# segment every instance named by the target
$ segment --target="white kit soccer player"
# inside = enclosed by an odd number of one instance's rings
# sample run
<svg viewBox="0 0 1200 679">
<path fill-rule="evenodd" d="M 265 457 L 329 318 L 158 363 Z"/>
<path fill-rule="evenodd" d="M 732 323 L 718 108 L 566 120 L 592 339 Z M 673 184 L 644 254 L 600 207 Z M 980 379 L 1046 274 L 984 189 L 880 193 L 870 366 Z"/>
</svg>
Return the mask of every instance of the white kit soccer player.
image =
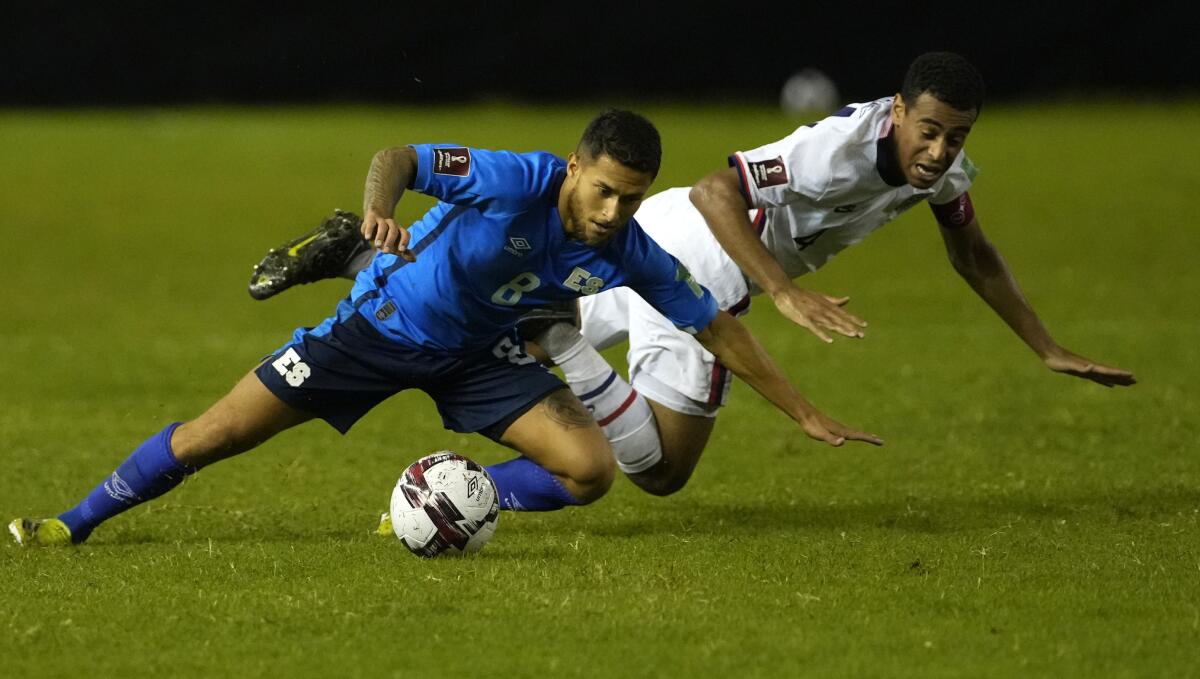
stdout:
<svg viewBox="0 0 1200 679">
<path fill-rule="evenodd" d="M 850 105 L 815 124 L 803 126 L 779 141 L 732 155 L 729 160 L 740 176 L 742 191 L 752 209 L 749 219 L 762 241 L 790 279 L 817 270 L 833 257 L 921 201 L 929 201 L 940 219 L 961 225 L 970 221 L 970 204 L 965 195 L 977 170 L 963 152 L 932 187 L 922 190 L 908 184 L 899 168 L 890 138 L 892 96 L 867 103 Z M 636 391 L 681 413 L 713 417 L 724 400 L 731 380 L 727 371 L 698 343 L 674 327 L 628 289 L 616 289 L 579 300 L 584 334 L 595 347 L 604 348 L 629 337 L 631 383 Z M 760 292 L 725 251 L 690 200 L 688 188 L 673 188 L 646 199 L 636 216 L 645 231 L 686 266 L 697 282 L 711 290 L 721 308 L 737 315 L 749 309 L 750 296 Z"/>
</svg>

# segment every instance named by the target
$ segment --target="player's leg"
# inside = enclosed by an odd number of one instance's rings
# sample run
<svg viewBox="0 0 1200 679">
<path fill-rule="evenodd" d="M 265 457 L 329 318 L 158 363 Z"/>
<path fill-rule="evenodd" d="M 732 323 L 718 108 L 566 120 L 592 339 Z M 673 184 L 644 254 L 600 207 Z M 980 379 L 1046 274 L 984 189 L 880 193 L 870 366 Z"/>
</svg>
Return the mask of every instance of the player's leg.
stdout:
<svg viewBox="0 0 1200 679">
<path fill-rule="evenodd" d="M 640 488 L 653 495 L 666 496 L 679 491 L 688 483 L 708 443 L 716 421 L 716 414 L 698 414 L 680 411 L 677 406 L 673 407 L 662 404 L 650 397 L 645 397 L 654 414 L 656 428 L 661 440 L 661 455 L 654 463 L 638 471 L 626 472 L 629 479 Z M 640 380 L 639 387 L 644 388 L 644 380 Z"/>
<path fill-rule="evenodd" d="M 169 442 L 171 452 L 180 463 L 195 470 L 254 448 L 280 432 L 309 420 L 314 417 L 283 402 L 265 386 L 254 370 L 244 376 L 231 391 L 197 418 L 179 425 Z"/>
<path fill-rule="evenodd" d="M 717 411 L 724 400 L 729 384 L 729 374 L 690 336 L 678 330 L 637 295 L 623 288 L 580 300 L 582 332 L 587 342 L 566 325 L 557 325 L 539 337 L 563 371 L 571 388 L 595 417 L 612 446 L 618 467 L 638 486 L 655 495 L 670 495 L 686 485 L 711 435 Z M 630 342 L 629 359 L 632 386 L 620 377 L 593 347 L 621 340 L 627 336 Z"/>
<path fill-rule="evenodd" d="M 662 456 L 655 462 L 627 472 L 630 480 L 647 492 L 662 496 L 674 494 L 687 484 L 708 443 L 720 408 L 725 402 L 732 380 L 732 374 L 723 366 L 689 334 L 679 330 L 641 298 L 634 296 L 630 302 L 630 323 L 628 360 L 631 384 L 650 403 L 662 444 Z"/>
<path fill-rule="evenodd" d="M 590 414 L 557 376 L 527 353 L 525 344 L 514 330 L 491 347 L 461 358 L 451 370 L 434 372 L 421 388 L 434 399 L 446 427 L 454 431 L 478 433 L 521 452 L 523 456 L 487 468 L 497 487 L 502 510 L 544 511 L 591 502 L 603 495 L 610 486 L 614 472 L 611 449 Z"/>
<path fill-rule="evenodd" d="M 638 297 L 628 289 L 619 288 L 583 298 L 579 301 L 581 329 L 562 323 L 553 325 L 537 337 L 536 342 L 545 349 L 551 360 L 561 368 L 572 391 L 592 414 L 611 445 L 618 466 L 627 473 L 641 470 L 655 463 L 661 455 L 661 443 L 649 402 L 630 387 L 596 350 L 625 340 L 629 325 L 629 300 Z"/>
<path fill-rule="evenodd" d="M 278 432 L 306 421 L 310 416 L 285 404 L 263 386 L 253 372 L 248 374 L 226 395 L 195 420 L 182 424 L 172 423 L 146 440 L 120 465 L 77 505 L 51 520 L 18 519 L 9 526 L 14 536 L 21 544 L 44 544 L 81 543 L 103 522 L 137 505 L 158 497 L 176 487 L 188 476 L 204 466 L 255 447 Z"/>
<path fill-rule="evenodd" d="M 552 497 L 558 495 L 569 504 L 588 504 L 602 497 L 611 486 L 615 473 L 615 467 L 610 446 L 595 421 L 575 396 L 566 387 L 549 393 L 533 408 L 522 415 L 507 428 L 499 441 L 520 451 L 525 457 L 487 468 L 497 483 L 501 499 L 511 508 L 531 508 L 529 500 L 521 501 L 521 489 L 527 492 L 526 483 L 514 483 L 516 476 L 542 479 L 545 494 Z M 560 491 L 565 491 L 569 497 L 562 497 Z"/>
</svg>

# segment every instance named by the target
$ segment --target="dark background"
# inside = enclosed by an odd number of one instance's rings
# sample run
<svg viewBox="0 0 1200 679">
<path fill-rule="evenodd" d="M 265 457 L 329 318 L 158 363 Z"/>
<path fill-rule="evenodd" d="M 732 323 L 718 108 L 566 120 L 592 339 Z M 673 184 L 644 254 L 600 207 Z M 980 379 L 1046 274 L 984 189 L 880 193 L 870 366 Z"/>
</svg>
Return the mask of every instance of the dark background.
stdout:
<svg viewBox="0 0 1200 679">
<path fill-rule="evenodd" d="M 1089 98 L 1188 95 L 1200 91 L 1200 50 L 1180 3 L 1128 2 L 924 5 L 837 3 L 726 2 L 714 10 L 674 3 L 489 3 L 461 0 L 433 9 L 403 2 L 333 3 L 308 11 L 286 6 L 127 2 L 115 7 L 55 2 L 5 3 L 0 31 L 0 105 L 21 106 L 229 103 L 435 103 L 499 98 L 542 102 L 614 99 L 774 102 L 788 74 L 813 66 L 832 76 L 846 101 L 884 96 L 897 89 L 907 63 L 920 52 L 935 49 L 957 50 L 975 62 L 986 78 L 991 100 L 1024 100 L 1070 96 Z"/>
</svg>

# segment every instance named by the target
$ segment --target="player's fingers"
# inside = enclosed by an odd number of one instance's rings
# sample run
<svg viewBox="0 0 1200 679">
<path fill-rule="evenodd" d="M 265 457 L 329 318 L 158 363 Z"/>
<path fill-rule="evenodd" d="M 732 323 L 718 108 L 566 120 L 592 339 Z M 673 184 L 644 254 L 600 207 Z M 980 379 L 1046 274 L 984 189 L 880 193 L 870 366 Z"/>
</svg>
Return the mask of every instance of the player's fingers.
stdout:
<svg viewBox="0 0 1200 679">
<path fill-rule="evenodd" d="M 415 254 L 408 247 L 411 239 L 411 235 L 409 230 L 401 227 L 399 239 L 397 245 L 398 254 L 404 259 L 409 262 L 414 262 L 416 258 Z"/>
<path fill-rule="evenodd" d="M 830 315 L 822 317 L 822 324 L 827 328 L 848 337 L 860 338 L 864 336 L 861 330 L 847 319 L 843 313 L 836 315 Z"/>
<path fill-rule="evenodd" d="M 817 440 L 822 441 L 833 447 L 840 447 L 845 442 L 845 438 L 834 433 L 823 427 L 815 426 L 810 430 L 806 430 L 809 436 Z"/>
<path fill-rule="evenodd" d="M 839 297 L 828 295 L 823 295 L 824 299 L 834 305 L 841 307 L 846 305 L 850 301 L 850 297 L 847 296 Z"/>
<path fill-rule="evenodd" d="M 382 245 L 381 250 L 386 253 L 396 253 L 396 245 L 400 237 L 399 227 L 390 222 L 385 222 L 384 229 L 379 235 L 382 240 Z"/>
<path fill-rule="evenodd" d="M 1093 372 L 1116 384 L 1127 385 L 1136 383 L 1136 379 L 1131 372 L 1102 365 L 1093 365 Z"/>
<path fill-rule="evenodd" d="M 826 327 L 846 337 L 855 338 L 859 338 L 863 337 L 863 333 L 856 328 L 848 327 L 843 324 L 831 324 Z"/>
<path fill-rule="evenodd" d="M 851 313 L 843 311 L 843 314 L 848 321 L 853 324 L 860 327 L 866 328 L 869 324 L 864 320 Z"/>
<path fill-rule="evenodd" d="M 814 324 L 809 322 L 805 322 L 801 324 L 825 343 L 832 343 L 832 338 L 830 337 L 818 327 Z"/>
<path fill-rule="evenodd" d="M 365 240 L 371 240 L 374 238 L 376 229 L 376 221 L 371 218 L 366 218 L 361 225 L 361 232 Z"/>
<path fill-rule="evenodd" d="M 879 436 L 865 432 L 853 430 L 847 430 L 840 433 L 849 440 L 859 441 L 869 443 L 876 446 L 882 446 L 884 442 Z"/>
</svg>

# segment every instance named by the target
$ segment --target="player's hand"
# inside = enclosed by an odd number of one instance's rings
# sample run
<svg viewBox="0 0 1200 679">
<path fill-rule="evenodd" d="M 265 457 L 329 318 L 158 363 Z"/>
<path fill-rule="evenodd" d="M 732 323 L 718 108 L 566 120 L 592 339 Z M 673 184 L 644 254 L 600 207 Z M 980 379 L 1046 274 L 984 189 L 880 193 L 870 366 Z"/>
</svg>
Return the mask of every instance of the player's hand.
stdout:
<svg viewBox="0 0 1200 679">
<path fill-rule="evenodd" d="M 1090 380 L 1106 387 L 1119 386 L 1128 386 L 1136 384 L 1137 380 L 1131 372 L 1097 363 L 1058 346 L 1044 358 L 1045 365 L 1056 372 L 1062 373 Z"/>
<path fill-rule="evenodd" d="M 879 446 L 883 445 L 883 440 L 876 435 L 856 430 L 840 423 L 815 410 L 801 420 L 801 424 L 806 434 L 812 438 L 836 447 L 843 445 L 847 441 L 860 441 Z"/>
<path fill-rule="evenodd" d="M 410 262 L 415 262 L 416 256 L 408 247 L 410 236 L 408 229 L 399 226 L 392 217 L 385 218 L 380 216 L 373 211 L 368 211 L 363 220 L 361 231 L 364 239 L 371 241 L 376 249 L 387 254 L 395 254 Z"/>
<path fill-rule="evenodd" d="M 786 317 L 801 326 L 806 328 L 827 344 L 833 341 L 829 333 L 836 333 L 848 337 L 861 338 L 865 335 L 862 330 L 868 323 L 842 308 L 849 302 L 849 297 L 835 297 L 812 291 L 802 289 L 793 285 L 773 295 L 772 298 L 778 310 Z"/>
</svg>

